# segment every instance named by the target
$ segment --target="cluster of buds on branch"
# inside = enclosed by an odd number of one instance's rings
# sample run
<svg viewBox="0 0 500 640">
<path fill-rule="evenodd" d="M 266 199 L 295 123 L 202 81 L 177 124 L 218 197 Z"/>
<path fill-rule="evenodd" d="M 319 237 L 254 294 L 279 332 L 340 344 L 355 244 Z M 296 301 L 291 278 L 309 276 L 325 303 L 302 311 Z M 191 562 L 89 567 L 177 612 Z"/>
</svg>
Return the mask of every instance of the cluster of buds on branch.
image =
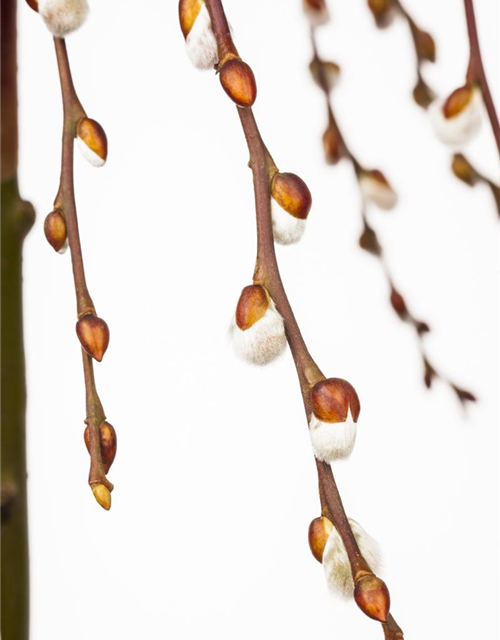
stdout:
<svg viewBox="0 0 500 640">
<path fill-rule="evenodd" d="M 412 314 L 403 296 L 396 287 L 384 255 L 383 248 L 373 227 L 368 221 L 367 212 L 367 203 L 373 204 L 380 209 L 388 211 L 395 207 L 398 199 L 396 193 L 383 173 L 376 169 L 370 170 L 363 168 L 348 146 L 346 142 L 334 113 L 332 91 L 336 85 L 341 70 L 335 63 L 323 60 L 318 53 L 316 27 L 311 24 L 311 36 L 313 52 L 313 58 L 310 64 L 311 76 L 323 93 L 327 107 L 328 123 L 322 139 L 326 163 L 333 165 L 345 158 L 352 164 L 362 198 L 361 218 L 362 230 L 359 240 L 359 247 L 377 258 L 381 264 L 388 286 L 390 304 L 400 320 L 411 325 L 415 330 L 422 358 L 424 383 L 429 389 L 434 379 L 439 378 L 450 387 L 462 404 L 476 400 L 472 393 L 461 388 L 444 375 L 437 372 L 437 368 L 431 365 L 424 348 L 423 336 L 430 331 L 429 325 Z M 399 2 L 370 2 L 370 7 L 379 17 L 395 10 L 403 11 Z"/>
<path fill-rule="evenodd" d="M 106 477 L 116 454 L 117 441 L 115 429 L 107 422 L 95 385 L 93 361 L 101 362 L 109 344 L 109 329 L 107 323 L 97 315 L 87 287 L 78 227 L 73 178 L 73 158 L 75 137 L 84 158 L 94 167 L 102 167 L 107 159 L 107 140 L 105 132 L 99 123 L 87 117 L 74 88 L 66 46 L 64 38 L 82 25 L 88 13 L 87 0 L 28 0 L 28 4 L 40 14 L 49 30 L 53 34 L 60 79 L 64 112 L 61 174 L 59 189 L 54 202 L 54 209 L 46 218 L 44 225 L 45 236 L 54 250 L 61 253 L 69 246 L 71 254 L 77 303 L 77 316 L 76 333 L 81 345 L 85 380 L 87 417 L 84 439 L 91 458 L 89 484 L 98 503 L 106 510 L 110 509 L 113 486 Z"/>
<path fill-rule="evenodd" d="M 223 89 L 236 105 L 250 154 L 249 165 L 253 173 L 256 208 L 258 249 L 252 284 L 245 287 L 240 296 L 230 330 L 236 353 L 252 364 L 265 365 L 280 356 L 288 342 L 298 375 L 318 474 L 321 511 L 320 523 L 324 525 L 323 535 L 314 524 L 311 544 L 317 558 L 323 560 L 328 583 L 339 585 L 341 592 L 350 594 L 364 613 L 383 624 L 385 637 L 394 640 L 403 638 L 402 632 L 389 611 L 390 599 L 386 585 L 374 573 L 370 564 L 377 565 L 368 538 L 360 526 L 346 517 L 330 465 L 333 461 L 349 457 L 355 443 L 357 422 L 360 411 L 359 397 L 351 384 L 339 378 L 326 379 L 309 353 L 298 326 L 281 280 L 275 250 L 275 244 L 292 244 L 301 238 L 312 203 L 312 197 L 305 183 L 296 174 L 280 172 L 263 141 L 251 108 L 256 98 L 255 78 L 249 66 L 241 60 L 234 43 L 221 0 L 179 0 L 179 16 L 189 55 L 196 65 L 198 60 L 208 58 L 213 48 L 213 35 L 217 46 L 216 71 L 219 75 Z M 329 16 L 324 0 L 304 0 L 304 11 L 314 25 L 324 24 Z M 375 180 L 381 189 L 387 189 L 389 183 L 376 172 L 366 172 L 366 180 Z M 371 197 L 387 205 L 387 198 L 381 197 L 370 182 Z M 196 58 L 192 59 L 193 34 L 196 35 Z M 196 20 L 203 19 L 197 32 Z"/>
</svg>

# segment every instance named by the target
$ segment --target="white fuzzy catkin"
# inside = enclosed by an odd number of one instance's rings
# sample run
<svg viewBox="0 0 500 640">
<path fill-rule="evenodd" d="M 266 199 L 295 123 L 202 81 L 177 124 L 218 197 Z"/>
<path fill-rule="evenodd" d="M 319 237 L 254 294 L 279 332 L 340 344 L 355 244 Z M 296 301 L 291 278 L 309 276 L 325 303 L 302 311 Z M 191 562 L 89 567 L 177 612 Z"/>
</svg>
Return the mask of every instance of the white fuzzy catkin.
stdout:
<svg viewBox="0 0 500 640">
<path fill-rule="evenodd" d="M 289 245 L 298 242 L 301 238 L 304 232 L 306 225 L 306 220 L 297 218 L 288 213 L 273 200 L 272 201 L 272 220 L 274 241 L 282 245 Z"/>
<path fill-rule="evenodd" d="M 263 317 L 256 322 L 249 328 L 245 330 L 241 330 L 238 326 L 234 317 L 230 328 L 230 332 L 236 354 L 244 360 L 252 364 L 261 365 L 265 365 L 274 360 L 282 354 L 286 346 L 286 339 L 283 319 L 276 309 L 273 301 L 270 299 L 268 308 Z"/>
<path fill-rule="evenodd" d="M 355 443 L 357 432 L 357 426 L 352 417 L 350 408 L 345 422 L 330 423 L 319 420 L 313 412 L 311 415 L 309 425 L 309 430 L 313 451 L 316 458 L 320 461 L 331 463 L 336 460 L 345 459 L 351 455 Z"/>
<path fill-rule="evenodd" d="M 186 51 L 193 65 L 200 70 L 209 70 L 214 68 L 218 61 L 218 53 L 216 40 L 213 32 L 209 14 L 204 2 L 203 2 L 199 13 L 195 20 L 193 26 L 186 39 Z"/>
<path fill-rule="evenodd" d="M 482 122 L 481 107 L 481 96 L 479 90 L 474 90 L 470 101 L 463 110 L 456 115 L 446 119 L 443 109 L 446 100 L 440 99 L 435 100 L 429 107 L 429 114 L 434 131 L 437 137 L 443 142 L 450 145 L 462 145 L 469 141 L 479 130 Z"/>
<path fill-rule="evenodd" d="M 383 210 L 390 210 L 396 206 L 398 198 L 394 190 L 389 186 L 378 180 L 369 174 L 361 174 L 359 181 L 362 193 L 365 198 Z"/>
<path fill-rule="evenodd" d="M 55 37 L 64 38 L 68 35 L 82 26 L 86 19 L 89 11 L 87 0 L 38 0 L 38 10 L 46 25 L 49 30 Z"/>
<path fill-rule="evenodd" d="M 333 593 L 345 597 L 353 597 L 354 585 L 350 565 L 345 547 L 337 530 L 334 525 L 331 532 L 324 550 L 322 562 L 328 587 Z M 361 553 L 374 573 L 378 572 L 380 568 L 380 550 L 377 542 L 367 534 L 365 530 L 354 520 L 349 517 L 349 523 L 359 547 Z"/>
<path fill-rule="evenodd" d="M 96 167 L 100 167 L 104 165 L 106 161 L 100 157 L 100 156 L 87 146 L 87 144 L 77 135 L 77 143 L 80 151 L 82 155 L 92 166 Z"/>
</svg>

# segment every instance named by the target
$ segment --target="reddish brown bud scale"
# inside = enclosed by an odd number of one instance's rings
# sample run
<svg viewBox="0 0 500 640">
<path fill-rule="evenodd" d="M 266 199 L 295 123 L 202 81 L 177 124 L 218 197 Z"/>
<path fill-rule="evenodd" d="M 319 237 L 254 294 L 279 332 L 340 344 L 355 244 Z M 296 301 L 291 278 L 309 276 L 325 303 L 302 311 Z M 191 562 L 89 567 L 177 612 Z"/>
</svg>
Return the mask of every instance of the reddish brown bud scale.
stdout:
<svg viewBox="0 0 500 640">
<path fill-rule="evenodd" d="M 304 7 L 309 10 L 318 12 L 322 12 L 326 10 L 326 4 L 325 0 L 303 0 Z"/>
<path fill-rule="evenodd" d="M 277 173 L 274 178 L 272 184 L 272 196 L 282 208 L 295 218 L 306 219 L 312 206 L 312 196 L 305 182 L 298 176 L 292 173 Z"/>
<path fill-rule="evenodd" d="M 180 0 L 179 5 L 179 21 L 184 38 L 187 38 L 201 9 L 202 4 L 201 0 Z"/>
<path fill-rule="evenodd" d="M 436 58 L 436 46 L 433 37 L 427 32 L 419 29 L 415 29 L 414 33 L 417 55 L 420 60 L 426 60 L 430 62 L 435 62 Z"/>
<path fill-rule="evenodd" d="M 355 423 L 357 422 L 360 411 L 360 402 L 357 394 L 354 388 L 350 383 L 343 379 L 337 378 L 331 378 L 321 381 L 314 386 L 311 392 L 311 398 L 313 410 L 316 417 L 323 422 L 331 423 L 346 422 L 349 410 Z"/>
<path fill-rule="evenodd" d="M 67 231 L 65 219 L 61 211 L 55 210 L 50 213 L 47 216 L 44 223 L 44 232 L 47 240 L 54 250 L 58 252 L 64 248 L 67 240 Z"/>
<path fill-rule="evenodd" d="M 456 116 L 465 109 L 472 99 L 473 95 L 473 91 L 471 87 L 467 85 L 459 88 L 452 92 L 443 105 L 442 110 L 446 118 L 451 118 Z"/>
<path fill-rule="evenodd" d="M 435 97 L 434 93 L 423 80 L 424 79 L 420 78 L 417 83 L 413 90 L 413 97 L 415 102 L 421 107 L 427 109 L 432 102 L 434 101 Z"/>
<path fill-rule="evenodd" d="M 391 23 L 394 12 L 394 0 L 368 0 L 368 6 L 375 19 L 376 25 L 380 28 L 385 28 Z"/>
<path fill-rule="evenodd" d="M 331 125 L 325 131 L 322 139 L 326 163 L 333 165 L 339 161 L 342 155 L 342 148 L 340 135 L 336 127 Z"/>
<path fill-rule="evenodd" d="M 310 524 L 308 533 L 308 537 L 310 549 L 314 557 L 318 562 L 322 563 L 324 550 L 333 527 L 333 525 L 329 519 L 323 516 L 314 519 Z"/>
<path fill-rule="evenodd" d="M 224 63 L 220 70 L 220 81 L 224 90 L 231 99 L 240 107 L 250 107 L 254 104 L 257 94 L 256 81 L 252 70 L 248 64 L 237 58 L 231 58 Z"/>
<path fill-rule="evenodd" d="M 248 329 L 264 316 L 269 306 L 269 295 L 266 289 L 260 285 L 249 285 L 243 289 L 238 302 L 235 315 L 236 325 L 243 331 Z"/>
<path fill-rule="evenodd" d="M 107 137 L 103 128 L 97 121 L 85 117 L 78 122 L 77 129 L 77 135 L 91 151 L 95 153 L 102 161 L 106 162 L 108 151 Z"/>
<path fill-rule="evenodd" d="M 404 299 L 400 293 L 393 288 L 391 291 L 390 302 L 393 308 L 401 319 L 406 319 L 409 315 L 407 307 Z"/>
<path fill-rule="evenodd" d="M 38 3 L 38 1 L 36 0 L 26 0 L 27 3 L 34 11 L 39 12 Z"/>
<path fill-rule="evenodd" d="M 373 169 L 364 172 L 366 175 L 372 178 L 381 184 L 391 187 L 387 179 L 383 173 L 379 170 L 377 169 Z"/>
<path fill-rule="evenodd" d="M 369 617 L 382 623 L 386 623 L 390 608 L 390 595 L 386 584 L 380 579 L 371 573 L 363 576 L 356 581 L 354 593 L 354 598 L 359 608 Z"/>
<path fill-rule="evenodd" d="M 472 166 L 462 153 L 457 153 L 453 155 L 452 166 L 452 170 L 455 176 L 470 186 L 474 186 L 479 180 L 479 176 Z"/>
<path fill-rule="evenodd" d="M 81 316 L 76 325 L 76 332 L 83 349 L 92 357 L 100 363 L 108 347 L 110 335 L 108 326 L 106 322 L 92 313 Z"/>
<path fill-rule="evenodd" d="M 107 474 L 115 458 L 117 449 L 117 438 L 115 430 L 111 424 L 105 421 L 99 428 L 101 458 L 105 475 Z M 84 432 L 84 439 L 86 447 L 90 455 L 90 429 L 88 425 Z"/>
<path fill-rule="evenodd" d="M 382 252 L 382 249 L 375 231 L 372 228 L 365 224 L 364 229 L 359 239 L 359 246 L 366 251 L 376 256 L 380 256 Z"/>
</svg>

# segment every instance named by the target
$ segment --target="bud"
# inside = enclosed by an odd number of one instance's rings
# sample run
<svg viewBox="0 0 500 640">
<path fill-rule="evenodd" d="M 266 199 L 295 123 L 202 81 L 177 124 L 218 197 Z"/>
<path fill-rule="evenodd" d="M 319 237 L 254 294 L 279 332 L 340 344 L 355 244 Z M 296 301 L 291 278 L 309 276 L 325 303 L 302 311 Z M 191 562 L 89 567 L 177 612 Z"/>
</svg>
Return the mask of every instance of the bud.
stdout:
<svg viewBox="0 0 500 640">
<path fill-rule="evenodd" d="M 309 65 L 310 72 L 316 84 L 321 88 L 325 89 L 329 92 L 338 84 L 340 73 L 340 67 L 336 63 L 329 61 L 324 61 L 314 58 Z"/>
<path fill-rule="evenodd" d="M 360 411 L 360 403 L 356 391 L 349 382 L 339 378 L 331 378 L 318 382 L 311 391 L 311 397 L 313 412 L 310 418 L 309 431 L 314 454 L 317 459 L 328 463 L 349 457 L 355 444 L 357 429 L 357 422 Z"/>
<path fill-rule="evenodd" d="M 179 5 L 179 18 L 181 27 L 186 43 L 186 51 L 193 65 L 200 70 L 206 70 L 213 69 L 216 65 L 218 61 L 218 54 L 217 43 L 213 31 L 209 14 L 205 4 L 204 0 L 180 0 Z"/>
<path fill-rule="evenodd" d="M 111 507 L 111 496 L 110 492 L 104 484 L 98 484 L 91 487 L 95 498 L 99 505 L 105 510 L 109 511 Z"/>
<path fill-rule="evenodd" d="M 46 25 L 49 30 L 55 37 L 64 38 L 68 35 L 82 26 L 87 17 L 89 9 L 87 0 L 38 0 L 38 10 Z"/>
<path fill-rule="evenodd" d="M 426 358 L 424 356 L 424 383 L 427 388 L 430 389 L 433 381 L 437 374 L 435 370 Z"/>
<path fill-rule="evenodd" d="M 428 32 L 416 28 L 413 30 L 413 34 L 415 41 L 415 45 L 418 58 L 423 61 L 424 60 L 431 62 L 435 62 L 436 58 L 436 47 L 434 39 Z"/>
<path fill-rule="evenodd" d="M 115 458 L 117 449 L 117 439 L 115 430 L 111 424 L 106 421 L 99 427 L 100 445 L 101 457 L 104 473 L 107 474 Z M 87 426 L 84 432 L 84 439 L 86 447 L 90 455 L 90 427 Z"/>
<path fill-rule="evenodd" d="M 64 253 L 67 248 L 67 231 L 65 219 L 61 211 L 59 210 L 55 210 L 50 213 L 47 216 L 44 223 L 44 232 L 47 240 L 54 250 L 60 253 Z"/>
<path fill-rule="evenodd" d="M 342 143 L 339 132 L 335 125 L 330 124 L 324 133 L 322 138 L 325 157 L 327 164 L 334 165 L 339 161 L 342 156 Z"/>
<path fill-rule="evenodd" d="M 283 319 L 276 309 L 273 301 L 266 289 L 260 285 L 249 285 L 243 289 L 237 306 L 235 316 L 231 325 L 230 330 L 236 354 L 248 362 L 258 365 L 264 365 L 279 357 L 286 347 L 286 339 Z"/>
<path fill-rule="evenodd" d="M 252 70 L 248 64 L 237 58 L 229 58 L 222 66 L 220 70 L 220 81 L 224 90 L 231 99 L 240 107 L 250 107 L 254 104 L 257 94 L 256 81 Z"/>
<path fill-rule="evenodd" d="M 76 329 L 77 335 L 84 350 L 92 357 L 100 363 L 108 347 L 110 335 L 108 326 L 106 322 L 92 313 L 89 313 L 80 317 L 76 325 Z"/>
<path fill-rule="evenodd" d="M 308 18 L 312 26 L 320 26 L 326 24 L 330 18 L 328 9 L 326 4 L 326 0 L 303 0 L 303 9 L 305 14 Z"/>
<path fill-rule="evenodd" d="M 365 225 L 362 233 L 359 239 L 359 246 L 364 250 L 376 256 L 380 256 L 382 253 L 382 249 L 375 231 L 365 222 Z"/>
<path fill-rule="evenodd" d="M 385 28 L 391 24 L 395 15 L 394 6 L 394 0 L 368 0 L 368 7 L 372 13 L 378 28 Z"/>
<path fill-rule="evenodd" d="M 426 322 L 418 320 L 413 319 L 413 322 L 416 330 L 419 336 L 421 336 L 425 334 L 430 332 L 430 326 Z"/>
<path fill-rule="evenodd" d="M 323 559 L 323 554 L 330 534 L 333 528 L 333 525 L 329 519 L 323 516 L 314 519 L 310 524 L 308 534 L 309 546 L 314 557 L 318 562 L 322 563 Z"/>
<path fill-rule="evenodd" d="M 404 299 L 402 295 L 392 287 L 391 289 L 390 300 L 391 305 L 401 320 L 407 320 L 409 316 L 409 313 Z"/>
<path fill-rule="evenodd" d="M 480 176 L 478 174 L 462 153 L 455 153 L 452 162 L 452 170 L 455 176 L 470 186 L 474 186 L 480 180 Z"/>
<path fill-rule="evenodd" d="M 272 206 L 272 218 L 274 238 L 279 244 L 286 245 L 299 241 L 305 229 L 305 223 L 312 204 L 312 196 L 305 182 L 299 177 L 292 173 L 277 173 L 272 181 L 271 193 L 274 200 L 280 207 Z"/>
<path fill-rule="evenodd" d="M 78 122 L 77 129 L 77 142 L 80 150 L 83 156 L 92 166 L 97 167 L 103 166 L 106 162 L 108 150 L 107 139 L 105 132 L 101 125 L 95 120 L 85 117 Z"/>
<path fill-rule="evenodd" d="M 332 527 L 323 555 L 323 566 L 328 587 L 334 594 L 348 598 L 352 597 L 354 589 L 354 584 L 351 568 L 346 550 L 343 542 L 336 528 Z M 378 571 L 380 564 L 380 551 L 377 542 L 370 536 L 366 532 L 361 525 L 349 517 L 348 521 L 359 548 L 362 556 L 374 571 Z"/>
<path fill-rule="evenodd" d="M 383 210 L 389 210 L 395 207 L 397 203 L 397 195 L 390 185 L 384 174 L 378 170 L 371 170 L 367 171 L 363 170 L 359 177 L 359 183 L 364 197 Z"/>
<path fill-rule="evenodd" d="M 442 142 L 452 145 L 460 145 L 466 143 L 477 133 L 481 124 L 481 102 L 480 91 L 468 85 L 456 89 L 446 100 L 435 100 L 430 107 L 429 113 L 435 133 Z"/>
<path fill-rule="evenodd" d="M 417 82 L 413 90 L 413 97 L 415 102 L 422 108 L 427 109 L 436 98 L 436 95 L 424 81 L 420 75 Z"/>
<path fill-rule="evenodd" d="M 354 591 L 354 597 L 357 604 L 362 611 L 369 617 L 382 623 L 386 623 L 389 612 L 390 606 L 390 595 L 386 584 L 380 579 L 374 575 L 370 574 L 365 574 L 357 580 Z"/>
<path fill-rule="evenodd" d="M 35 11 L 38 12 L 38 0 L 26 0 L 27 4 Z"/>
<path fill-rule="evenodd" d="M 451 385 L 453 390 L 464 407 L 468 402 L 476 402 L 477 398 L 470 392 L 466 390 L 455 385 Z"/>
</svg>

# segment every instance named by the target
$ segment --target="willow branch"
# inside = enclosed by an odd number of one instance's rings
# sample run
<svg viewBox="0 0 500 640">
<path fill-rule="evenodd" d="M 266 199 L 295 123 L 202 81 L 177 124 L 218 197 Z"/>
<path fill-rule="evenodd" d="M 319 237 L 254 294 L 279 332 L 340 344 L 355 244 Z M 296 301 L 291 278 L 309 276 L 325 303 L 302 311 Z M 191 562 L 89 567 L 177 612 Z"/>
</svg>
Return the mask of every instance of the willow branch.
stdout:
<svg viewBox="0 0 500 640">
<path fill-rule="evenodd" d="M 300 331 L 281 279 L 275 252 L 271 213 L 271 194 L 270 181 L 276 170 L 274 163 L 262 139 L 251 108 L 236 107 L 242 125 L 250 156 L 250 165 L 253 175 L 256 208 L 258 243 L 257 256 L 253 283 L 265 286 L 284 320 L 286 335 L 298 375 L 307 421 L 312 412 L 310 389 L 325 377 L 310 354 Z M 355 581 L 360 573 L 372 573 L 367 563 L 361 554 L 348 521 L 330 466 L 323 462 L 316 460 L 322 513 L 333 522 L 345 546 Z M 219 50 L 219 61 L 223 60 L 227 51 L 237 54 L 233 43 L 221 0 L 206 0 L 206 3 Z M 390 625 L 393 618 L 389 618 L 386 625 Z"/>
</svg>

